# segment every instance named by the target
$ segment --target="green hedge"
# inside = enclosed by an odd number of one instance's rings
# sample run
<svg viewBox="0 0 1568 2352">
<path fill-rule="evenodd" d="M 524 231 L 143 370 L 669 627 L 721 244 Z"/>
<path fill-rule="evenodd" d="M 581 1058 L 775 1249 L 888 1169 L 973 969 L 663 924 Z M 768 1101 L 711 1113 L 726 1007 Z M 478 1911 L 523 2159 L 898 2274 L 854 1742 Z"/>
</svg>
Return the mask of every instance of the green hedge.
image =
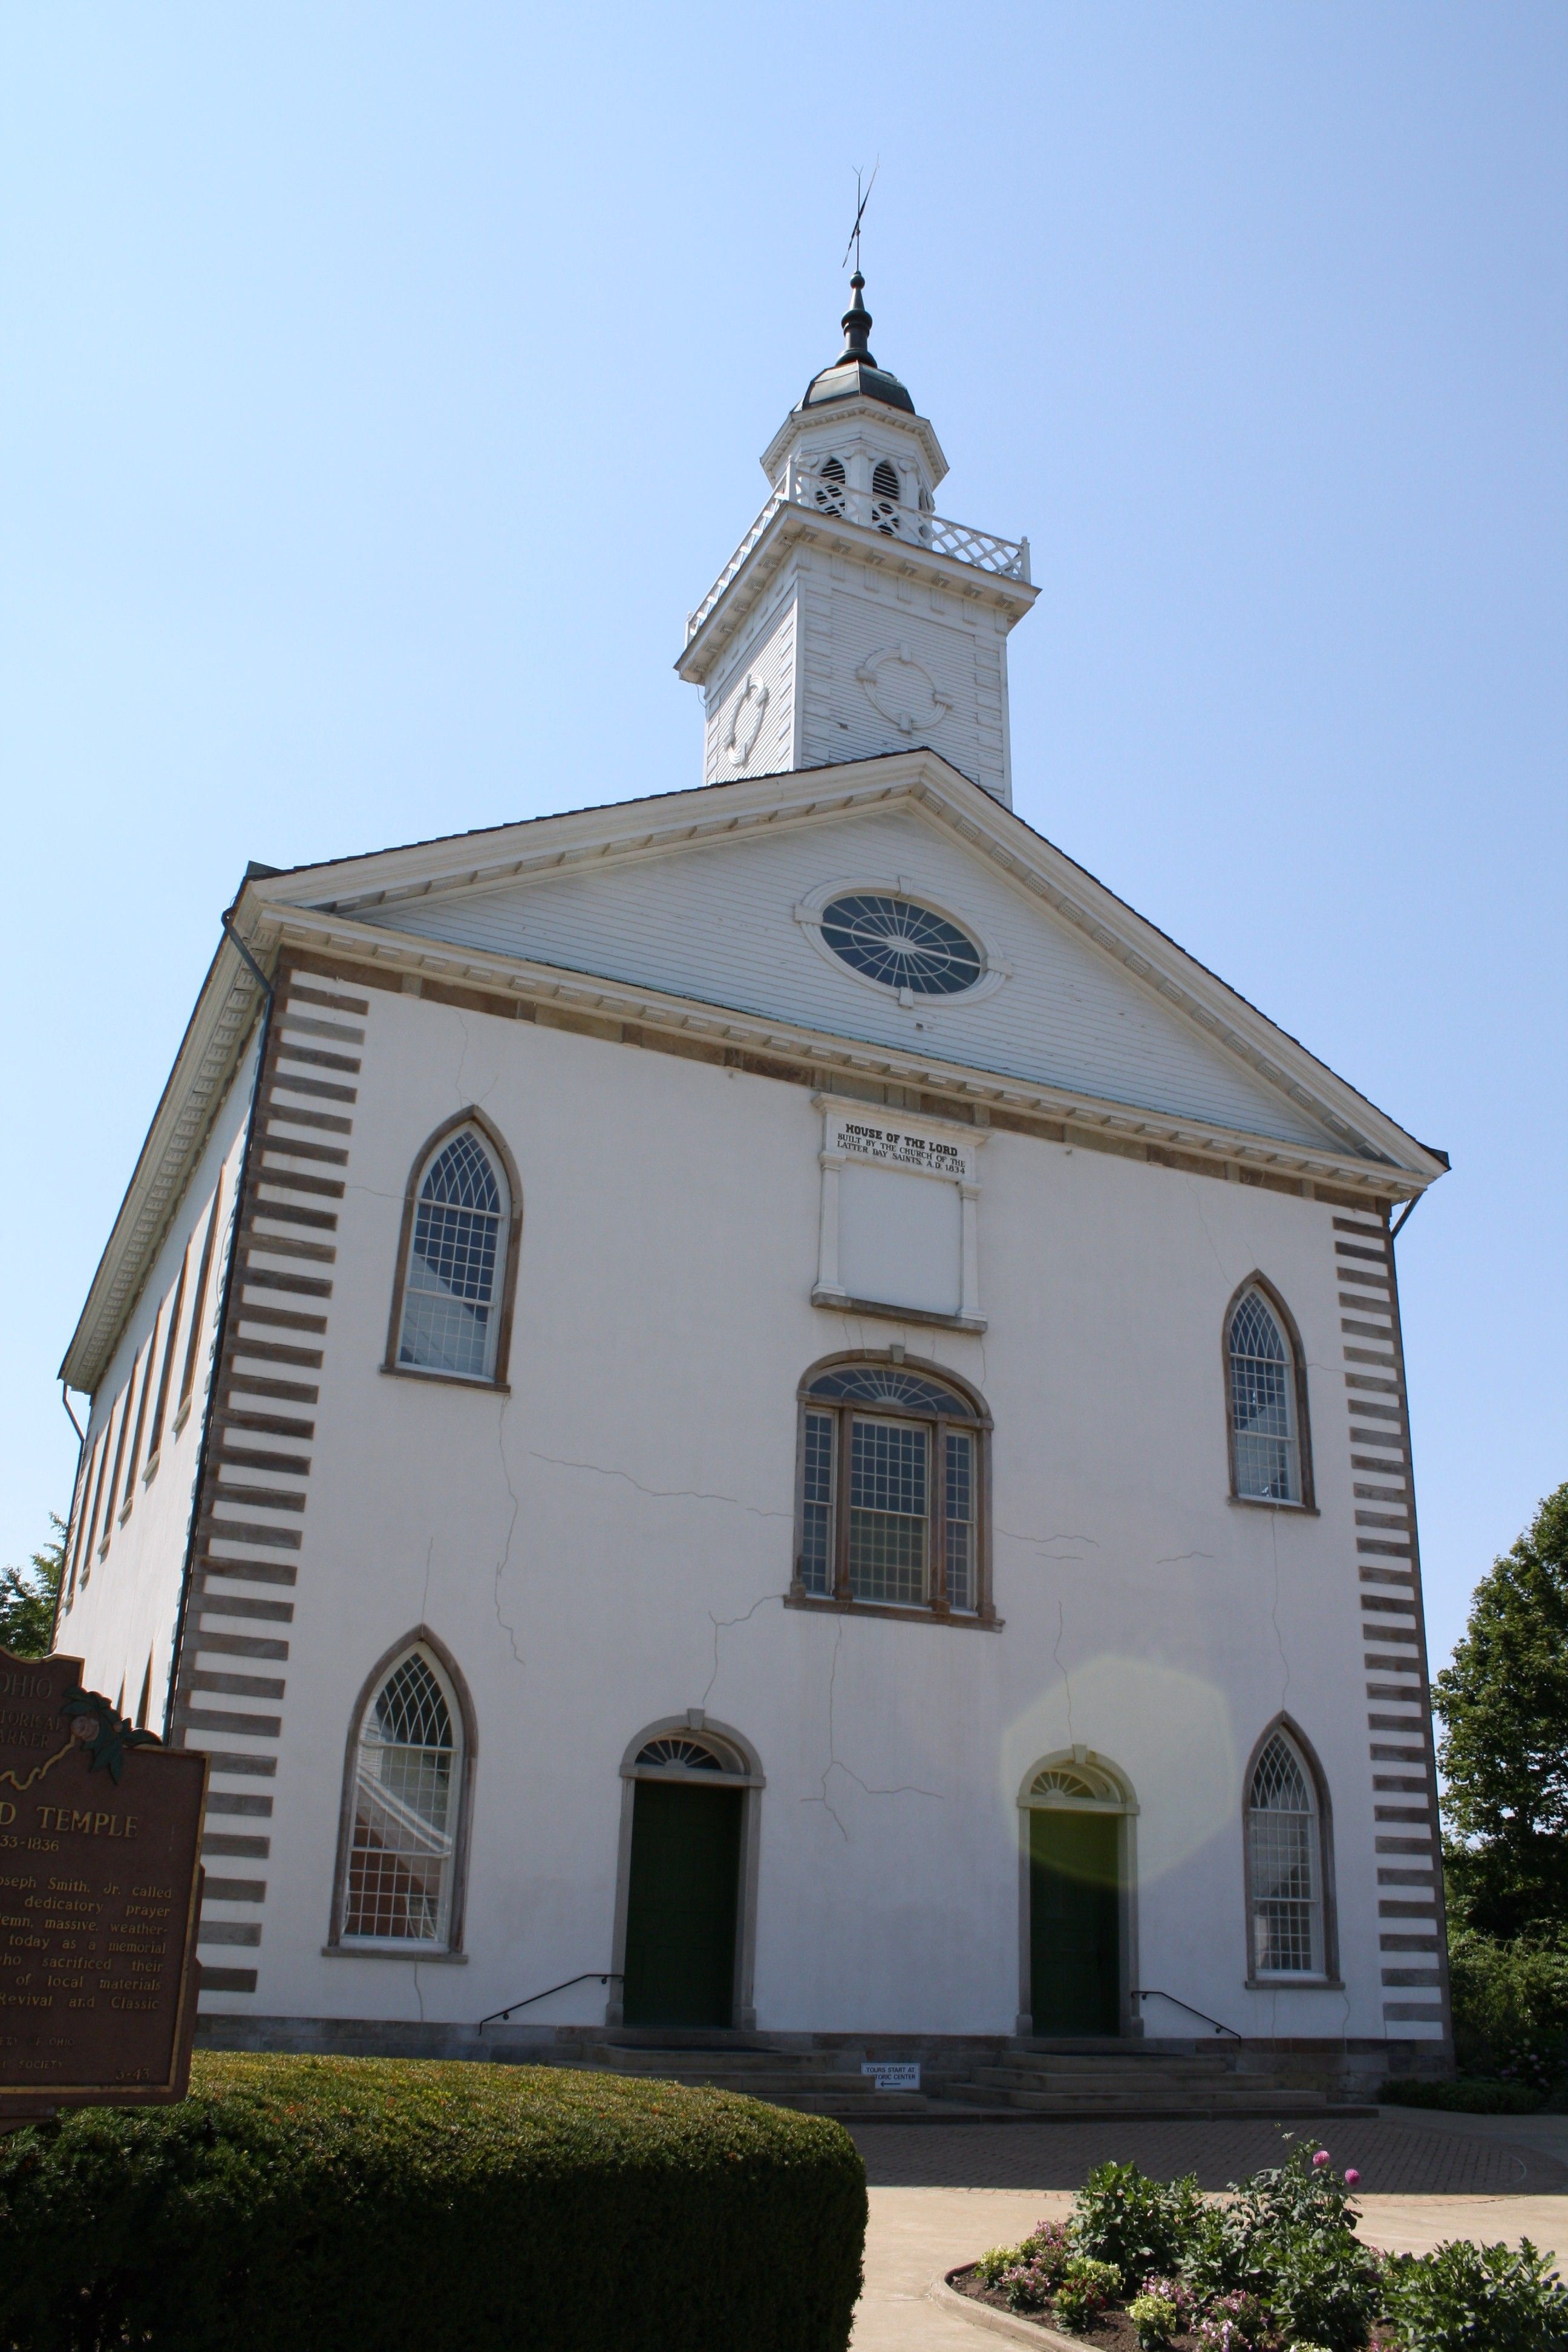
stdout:
<svg viewBox="0 0 1568 2352">
<path fill-rule="evenodd" d="M 866 2209 L 863 2165 L 841 2126 L 731 2095 L 586 2073 L 468 2064 L 197 2053 L 187 2101 L 158 2111 L 79 2110 L 0 2140 L 0 2343 L 7 2352 L 105 2352 L 126 2344 L 182 2352 L 844 2352 L 858 2286 Z"/>
<path fill-rule="evenodd" d="M 1489 2115 L 1522 2115 L 1536 2112 L 1542 2105 L 1542 2095 L 1519 2083 L 1489 2078 L 1462 2076 L 1458 2078 L 1393 2078 L 1383 2083 L 1376 2095 L 1380 2103 L 1444 2111 Z"/>
</svg>

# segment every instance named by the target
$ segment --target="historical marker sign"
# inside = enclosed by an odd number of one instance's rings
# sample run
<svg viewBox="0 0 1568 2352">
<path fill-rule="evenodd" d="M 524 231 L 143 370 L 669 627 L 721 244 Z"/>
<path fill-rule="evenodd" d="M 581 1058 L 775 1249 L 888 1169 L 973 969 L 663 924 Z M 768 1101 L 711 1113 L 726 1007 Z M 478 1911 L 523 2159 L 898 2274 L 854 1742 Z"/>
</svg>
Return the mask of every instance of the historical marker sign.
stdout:
<svg viewBox="0 0 1568 2352">
<path fill-rule="evenodd" d="M 195 1949 L 200 1883 L 199 1853 L 208 1762 L 199 1751 L 168 1749 L 123 1721 L 109 1702 L 81 1688 L 81 1660 L 61 1655 L 30 1662 L 0 1651 L 0 2119 L 15 2119 L 69 2104 L 149 2105 L 181 2099 L 187 2086 L 197 1984 Z"/>
</svg>

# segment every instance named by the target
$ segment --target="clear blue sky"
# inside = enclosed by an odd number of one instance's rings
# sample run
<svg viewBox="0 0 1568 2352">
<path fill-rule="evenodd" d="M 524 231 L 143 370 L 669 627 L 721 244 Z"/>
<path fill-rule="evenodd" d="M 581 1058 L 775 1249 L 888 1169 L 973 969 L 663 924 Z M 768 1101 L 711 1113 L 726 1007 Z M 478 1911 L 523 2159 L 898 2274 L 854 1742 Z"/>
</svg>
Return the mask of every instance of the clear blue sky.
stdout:
<svg viewBox="0 0 1568 2352">
<path fill-rule="evenodd" d="M 0 711 L 10 876 L 5 926 L 3 1181 L 10 1302 L 0 1363 L 0 1559 L 22 1558 L 68 1496 L 75 1451 L 53 1375 L 246 859 L 286 865 L 700 780 L 699 704 L 670 672 L 684 620 L 761 500 L 758 452 L 837 341 L 854 166 L 882 160 L 865 252 L 877 354 L 908 381 L 952 460 L 943 511 L 1032 542 L 1040 604 L 1012 642 L 1015 778 L 1022 814 L 1455 1163 L 1400 1243 L 1431 1630 L 1443 1654 L 1477 1576 L 1568 1468 L 1564 1408 L 1564 310 L 1568 13 L 1559 5 L 1030 0 L 1027 5 L 481 5 L 79 6 L 11 8 L 0 34 L 4 448 Z"/>
</svg>

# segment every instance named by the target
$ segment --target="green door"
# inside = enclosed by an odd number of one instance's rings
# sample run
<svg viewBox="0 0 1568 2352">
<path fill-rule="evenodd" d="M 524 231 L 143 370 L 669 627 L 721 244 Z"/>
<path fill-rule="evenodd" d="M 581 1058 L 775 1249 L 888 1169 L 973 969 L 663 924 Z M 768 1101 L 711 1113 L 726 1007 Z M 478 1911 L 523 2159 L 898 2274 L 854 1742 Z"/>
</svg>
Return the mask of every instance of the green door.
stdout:
<svg viewBox="0 0 1568 2352">
<path fill-rule="evenodd" d="M 1031 2004 L 1035 2035 L 1114 2035 L 1120 2031 L 1120 1961 L 1119 1816 L 1041 1808 L 1030 1811 Z"/>
<path fill-rule="evenodd" d="M 626 2024 L 727 2028 L 731 2023 L 738 1899 L 742 1790 L 638 1780 L 635 1788 L 622 2011 Z"/>
</svg>

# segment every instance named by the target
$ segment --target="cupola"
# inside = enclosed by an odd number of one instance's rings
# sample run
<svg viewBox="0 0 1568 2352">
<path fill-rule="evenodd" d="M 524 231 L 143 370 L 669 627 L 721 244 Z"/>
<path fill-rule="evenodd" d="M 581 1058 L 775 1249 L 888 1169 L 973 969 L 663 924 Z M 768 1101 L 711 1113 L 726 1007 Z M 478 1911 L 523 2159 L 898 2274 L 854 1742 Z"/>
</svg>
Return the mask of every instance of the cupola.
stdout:
<svg viewBox="0 0 1568 2352">
<path fill-rule="evenodd" d="M 1005 803 L 1011 798 L 1005 641 L 1035 601 L 1026 545 L 939 517 L 933 494 L 949 469 L 939 440 L 900 379 L 879 364 L 869 344 L 872 322 L 857 268 L 840 355 L 813 377 L 762 456 L 770 497 L 689 622 L 679 674 L 703 689 L 706 708 L 704 776 L 714 783 L 928 746 Z"/>
</svg>

